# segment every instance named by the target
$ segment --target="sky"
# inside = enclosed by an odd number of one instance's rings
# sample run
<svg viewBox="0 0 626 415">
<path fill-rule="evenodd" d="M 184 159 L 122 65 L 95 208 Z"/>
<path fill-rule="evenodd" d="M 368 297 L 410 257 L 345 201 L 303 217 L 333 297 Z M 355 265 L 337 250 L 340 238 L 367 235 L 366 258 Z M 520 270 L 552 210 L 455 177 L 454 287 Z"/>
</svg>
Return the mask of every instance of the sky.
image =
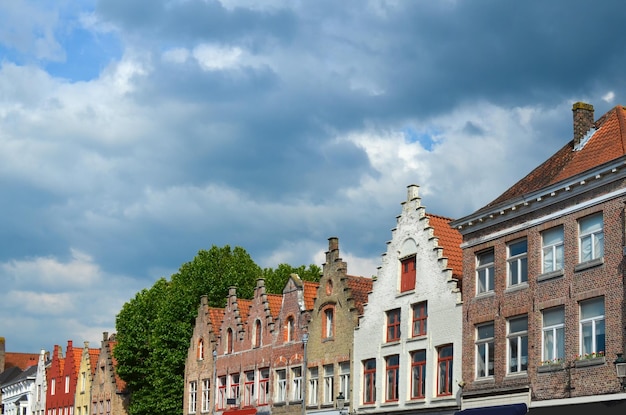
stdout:
<svg viewBox="0 0 626 415">
<path fill-rule="evenodd" d="M 103 332 L 115 332 L 115 318 L 124 303 L 162 277 L 167 279 L 201 250 L 224 245 L 243 247 L 260 266 L 323 264 L 330 237 L 339 237 L 341 254 L 351 275 L 375 275 L 410 184 L 417 184 L 426 211 L 456 219 L 469 215 L 499 195 L 572 139 L 572 104 L 580 100 L 594 105 L 596 119 L 616 105 L 626 104 L 626 47 L 622 30 L 626 12 L 621 1 L 568 1 L 516 2 L 496 0 L 315 0 L 2 0 L 0 8 L 0 335 L 6 338 L 6 351 L 36 353 L 68 342 L 99 347 Z"/>
</svg>

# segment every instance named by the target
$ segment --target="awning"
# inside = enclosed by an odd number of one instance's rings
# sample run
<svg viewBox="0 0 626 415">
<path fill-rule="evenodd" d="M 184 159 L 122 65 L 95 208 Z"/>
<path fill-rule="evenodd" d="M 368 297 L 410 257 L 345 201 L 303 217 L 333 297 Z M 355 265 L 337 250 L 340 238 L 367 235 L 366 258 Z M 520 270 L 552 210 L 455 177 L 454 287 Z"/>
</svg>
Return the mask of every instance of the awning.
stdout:
<svg viewBox="0 0 626 415">
<path fill-rule="evenodd" d="M 455 415 L 525 415 L 528 411 L 527 405 L 524 403 L 519 403 L 521 404 L 516 404 L 493 406 L 488 407 L 472 408 L 459 411 L 455 412 Z"/>
<path fill-rule="evenodd" d="M 237 409 L 231 409 L 223 411 L 222 415 L 254 415 L 257 413 L 257 409 L 253 407 L 249 408 Z"/>
</svg>

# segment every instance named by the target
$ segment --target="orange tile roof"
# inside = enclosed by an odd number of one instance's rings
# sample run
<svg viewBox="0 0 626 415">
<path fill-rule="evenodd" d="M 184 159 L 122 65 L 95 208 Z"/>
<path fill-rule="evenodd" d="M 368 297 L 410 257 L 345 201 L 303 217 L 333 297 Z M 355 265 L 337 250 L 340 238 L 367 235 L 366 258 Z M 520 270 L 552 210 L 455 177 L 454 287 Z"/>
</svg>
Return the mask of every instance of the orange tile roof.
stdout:
<svg viewBox="0 0 626 415">
<path fill-rule="evenodd" d="M 347 284 L 350 289 L 351 293 L 351 297 L 354 299 L 359 315 L 362 315 L 364 310 L 364 306 L 368 301 L 368 294 L 372 291 L 373 285 L 373 280 L 367 277 L 353 276 L 347 275 Z"/>
<path fill-rule="evenodd" d="M 448 262 L 447 266 L 452 269 L 452 273 L 454 277 L 460 280 L 462 279 L 462 250 L 460 246 L 462 242 L 462 236 L 458 230 L 451 227 L 450 223 L 452 219 L 428 213 L 426 214 L 429 219 L 429 225 L 434 229 L 434 235 L 439 239 L 439 244 L 443 249 L 443 256 L 448 257 Z"/>
<path fill-rule="evenodd" d="M 626 109 L 622 106 L 616 106 L 604 115 L 595 123 L 596 131 L 586 144 L 579 151 L 574 151 L 574 139 L 569 142 L 551 157 L 481 210 L 488 208 L 535 191 L 573 177 L 588 170 L 626 155 Z"/>
<path fill-rule="evenodd" d="M 73 359 L 74 363 L 74 375 L 77 376 L 80 370 L 80 364 L 82 357 L 83 349 L 81 348 L 72 348 Z M 66 356 L 66 358 L 70 358 L 70 356 Z"/>
<path fill-rule="evenodd" d="M 315 299 L 317 295 L 317 290 L 320 284 L 316 282 L 307 281 L 303 281 L 303 289 L 305 310 L 312 310 L 314 306 Z"/>
<path fill-rule="evenodd" d="M 209 307 L 208 311 L 209 313 L 209 318 L 212 328 L 214 336 L 219 336 L 219 330 L 223 321 L 224 316 L 225 312 L 225 309 L 221 308 Z"/>
<path fill-rule="evenodd" d="M 282 295 L 276 294 L 267 294 L 267 298 L 270 309 L 270 312 L 273 317 L 276 318 L 278 317 L 282 304 Z"/>
<path fill-rule="evenodd" d="M 39 354 L 26 353 L 12 352 L 5 352 L 5 369 L 7 369 L 14 366 L 24 370 L 29 367 L 38 364 Z"/>
<path fill-rule="evenodd" d="M 251 305 L 252 305 L 252 301 L 253 300 L 237 298 L 238 308 L 242 322 L 248 321 L 247 320 Z"/>
<path fill-rule="evenodd" d="M 97 365 L 97 363 L 101 349 L 99 348 L 90 348 L 88 349 L 89 353 L 90 363 L 91 374 L 93 375 L 95 372 Z"/>
<path fill-rule="evenodd" d="M 117 345 L 117 341 L 111 341 L 108 343 L 109 349 L 109 353 L 111 357 L 115 379 L 116 386 L 116 390 L 118 393 L 122 393 L 126 392 L 126 382 L 122 379 L 121 379 L 117 373 L 117 367 L 118 363 L 115 357 L 113 352 L 116 345 Z"/>
</svg>

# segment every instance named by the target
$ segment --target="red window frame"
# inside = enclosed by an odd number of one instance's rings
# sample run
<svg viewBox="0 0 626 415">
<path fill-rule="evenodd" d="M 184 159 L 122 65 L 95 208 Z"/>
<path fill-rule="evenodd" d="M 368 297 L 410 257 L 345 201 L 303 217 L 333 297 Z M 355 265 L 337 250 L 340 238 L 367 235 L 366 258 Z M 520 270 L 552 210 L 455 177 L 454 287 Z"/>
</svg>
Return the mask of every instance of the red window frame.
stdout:
<svg viewBox="0 0 626 415">
<path fill-rule="evenodd" d="M 421 399 L 425 397 L 426 364 L 426 350 L 418 350 L 411 353 L 411 399 Z"/>
<path fill-rule="evenodd" d="M 243 407 L 247 407 L 252 405 L 252 400 L 254 396 L 254 384 L 255 382 L 254 371 L 248 371 L 244 373 L 244 398 Z M 250 379 L 250 375 L 253 377 Z"/>
<path fill-rule="evenodd" d="M 217 409 L 224 409 L 226 405 L 226 387 L 227 389 L 226 380 L 226 376 L 220 376 L 218 379 L 218 390 Z"/>
<path fill-rule="evenodd" d="M 388 342 L 399 341 L 400 337 L 401 311 L 399 308 L 397 309 L 387 311 L 387 336 L 386 341 Z"/>
<path fill-rule="evenodd" d="M 403 292 L 409 291 L 415 289 L 416 277 L 416 256 L 412 255 L 411 257 L 404 258 L 400 261 L 401 265 L 401 276 L 400 291 Z"/>
<path fill-rule="evenodd" d="M 413 337 L 422 336 L 427 334 L 427 303 L 426 301 L 414 304 L 412 308 L 413 312 L 412 321 L 413 319 L 412 330 L 413 330 L 412 335 Z"/>
<path fill-rule="evenodd" d="M 230 388 L 231 394 L 231 398 L 238 399 L 240 396 L 240 373 L 233 373 L 235 374 L 231 374 L 231 383 Z"/>
<path fill-rule="evenodd" d="M 375 403 L 376 397 L 376 387 L 375 383 L 376 373 L 376 359 L 368 359 L 363 362 L 363 377 L 364 381 L 363 396 L 363 404 L 371 404 Z"/>
<path fill-rule="evenodd" d="M 398 386 L 399 388 L 399 355 L 391 355 L 386 358 L 386 389 L 385 402 L 394 402 L 398 401 L 399 397 Z"/>
<path fill-rule="evenodd" d="M 445 396 L 452 395 L 452 381 L 453 347 L 452 343 L 438 347 L 438 365 L 437 396 Z"/>
</svg>

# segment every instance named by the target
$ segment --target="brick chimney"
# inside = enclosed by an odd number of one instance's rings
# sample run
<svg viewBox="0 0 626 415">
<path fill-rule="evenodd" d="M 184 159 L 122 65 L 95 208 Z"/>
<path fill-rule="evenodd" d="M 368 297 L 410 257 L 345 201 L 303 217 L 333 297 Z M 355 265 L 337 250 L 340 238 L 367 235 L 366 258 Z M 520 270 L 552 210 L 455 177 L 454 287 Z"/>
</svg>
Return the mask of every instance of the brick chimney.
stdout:
<svg viewBox="0 0 626 415">
<path fill-rule="evenodd" d="M 574 147 L 577 147 L 580 143 L 582 139 L 593 126 L 594 128 L 594 109 L 593 105 L 582 102 L 575 102 L 572 107 L 573 115 L 573 129 L 574 135 L 573 139 L 574 143 Z"/>
<path fill-rule="evenodd" d="M 4 337 L 0 337 L 0 373 L 2 373 L 5 369 L 5 355 L 6 351 L 5 350 L 5 339 Z"/>
</svg>

